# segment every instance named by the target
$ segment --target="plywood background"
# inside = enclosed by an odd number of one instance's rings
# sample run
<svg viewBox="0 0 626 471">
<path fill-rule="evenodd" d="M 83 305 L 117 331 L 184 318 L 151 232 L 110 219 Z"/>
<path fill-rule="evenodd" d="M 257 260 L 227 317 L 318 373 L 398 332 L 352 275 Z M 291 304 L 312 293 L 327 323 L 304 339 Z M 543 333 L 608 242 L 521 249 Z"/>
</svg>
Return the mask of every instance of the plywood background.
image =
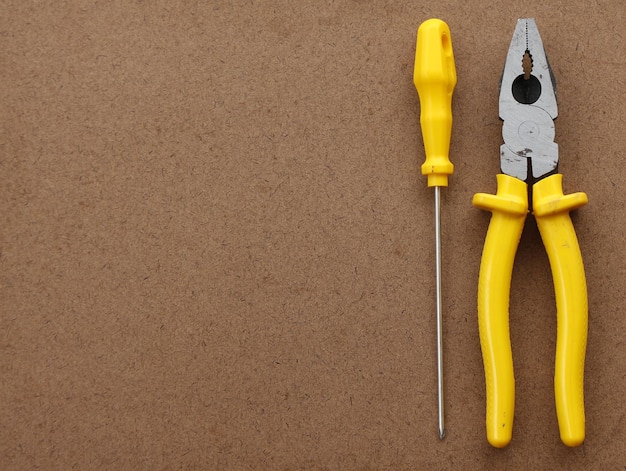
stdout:
<svg viewBox="0 0 626 471">
<path fill-rule="evenodd" d="M 438 2 L 410 1 L 2 1 L 0 5 L 0 469 L 622 469 L 626 461 L 624 309 L 626 268 L 624 149 L 626 50 L 623 29 L 626 7 L 619 1 Z M 588 279 L 590 324 L 586 368 L 587 439 L 583 447 L 569 450 L 559 442 L 552 382 L 556 325 L 553 288 L 548 262 L 533 218 L 528 219 L 516 261 L 511 298 L 511 324 L 517 383 L 517 406 L 513 441 L 505 451 L 490 448 L 484 434 L 484 383 L 475 305 L 480 257 L 489 216 L 470 205 L 474 192 L 494 192 L 502 130 L 497 107 L 498 81 L 517 17 L 535 16 L 559 85 L 559 117 L 556 128 L 566 192 L 586 191 L 591 203 L 574 215 Z M 433 196 L 419 170 L 424 158 L 419 127 L 419 103 L 411 80 L 417 25 L 433 16 L 450 24 L 459 80 L 454 97 L 454 128 L 450 154 L 457 169 L 443 197 L 445 366 L 447 438 L 437 439 Z"/>
</svg>

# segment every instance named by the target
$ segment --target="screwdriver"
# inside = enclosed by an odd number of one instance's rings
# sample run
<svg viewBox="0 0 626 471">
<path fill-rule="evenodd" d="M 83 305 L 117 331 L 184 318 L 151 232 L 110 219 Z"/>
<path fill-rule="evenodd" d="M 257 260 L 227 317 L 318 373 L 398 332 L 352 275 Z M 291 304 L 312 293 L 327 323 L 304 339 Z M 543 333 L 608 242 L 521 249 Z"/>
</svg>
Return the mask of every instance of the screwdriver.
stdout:
<svg viewBox="0 0 626 471">
<path fill-rule="evenodd" d="M 436 288 L 437 350 L 438 404 L 439 438 L 443 439 L 445 435 L 443 380 L 443 335 L 441 273 L 441 245 L 440 188 L 448 186 L 448 176 L 453 173 L 454 167 L 449 158 L 449 151 L 452 123 L 451 99 L 457 80 L 449 26 L 441 19 L 428 19 L 418 27 L 414 73 L 414 83 L 419 96 L 420 106 L 420 121 L 426 158 L 421 168 L 422 174 L 427 176 L 428 187 L 434 187 L 435 213 Z"/>
</svg>

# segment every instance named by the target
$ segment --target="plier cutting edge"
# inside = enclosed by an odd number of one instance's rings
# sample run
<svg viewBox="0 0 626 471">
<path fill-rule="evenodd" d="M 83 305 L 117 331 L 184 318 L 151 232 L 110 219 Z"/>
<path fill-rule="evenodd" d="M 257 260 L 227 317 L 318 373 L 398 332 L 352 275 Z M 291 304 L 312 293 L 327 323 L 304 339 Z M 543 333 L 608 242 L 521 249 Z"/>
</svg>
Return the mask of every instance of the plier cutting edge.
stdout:
<svg viewBox="0 0 626 471">
<path fill-rule="evenodd" d="M 585 438 L 583 386 L 585 354 L 587 338 L 588 308 L 586 282 L 581 253 L 569 212 L 586 204 L 588 200 L 585 193 L 563 194 L 562 175 L 557 173 L 558 147 L 554 140 L 554 120 L 557 116 L 555 81 L 534 19 L 518 19 L 509 49 L 500 85 L 499 114 L 503 121 L 501 155 L 501 174 L 497 175 L 497 191 L 495 195 L 479 193 L 474 196 L 472 205 L 492 213 L 481 261 L 478 289 L 478 309 L 480 340 L 486 378 L 486 428 L 488 441 L 495 447 L 504 447 L 510 442 L 512 433 L 515 390 L 509 326 L 509 298 L 513 263 L 527 214 L 531 206 L 548 256 L 555 288 L 557 317 L 556 357 L 554 383 L 557 415 L 561 439 L 567 446 L 579 446 Z"/>
</svg>

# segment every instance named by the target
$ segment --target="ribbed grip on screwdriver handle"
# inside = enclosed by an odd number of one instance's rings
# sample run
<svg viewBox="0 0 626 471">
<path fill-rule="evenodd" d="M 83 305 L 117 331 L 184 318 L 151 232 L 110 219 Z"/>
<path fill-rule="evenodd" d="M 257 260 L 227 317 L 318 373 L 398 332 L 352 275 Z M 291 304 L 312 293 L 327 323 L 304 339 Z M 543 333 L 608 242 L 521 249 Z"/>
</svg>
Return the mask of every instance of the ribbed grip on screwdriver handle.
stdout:
<svg viewBox="0 0 626 471">
<path fill-rule="evenodd" d="M 536 183 L 533 189 L 533 210 L 541 236 L 549 258 L 554 283 L 557 313 L 557 332 L 555 374 L 554 383 L 557 415 L 562 442 L 569 446 L 579 446 L 585 439 L 584 388 L 584 366 L 586 349 L 588 322 L 588 305 L 585 273 L 580 249 L 575 231 L 572 224 L 569 212 L 586 204 L 588 200 L 586 194 L 580 192 L 568 195 L 563 195 L 561 174 L 555 174 Z"/>
<path fill-rule="evenodd" d="M 473 197 L 473 206 L 492 212 L 481 261 L 478 289 L 478 315 L 480 339 L 485 373 L 486 389 L 486 430 L 488 440 L 493 447 L 505 447 L 511 441 L 514 412 L 515 390 L 513 364 L 509 328 L 509 300 L 512 271 L 515 257 L 528 211 L 528 201 L 527 186 L 523 181 L 500 173 L 497 177 L 497 195 L 479 193 Z"/>
</svg>

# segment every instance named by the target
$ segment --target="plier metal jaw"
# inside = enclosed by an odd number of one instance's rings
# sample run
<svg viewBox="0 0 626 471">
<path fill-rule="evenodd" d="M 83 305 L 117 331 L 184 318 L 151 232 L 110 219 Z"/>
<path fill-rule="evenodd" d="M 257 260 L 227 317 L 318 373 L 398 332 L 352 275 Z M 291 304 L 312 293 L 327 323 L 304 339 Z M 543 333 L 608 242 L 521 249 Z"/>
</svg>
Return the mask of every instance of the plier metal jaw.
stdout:
<svg viewBox="0 0 626 471">
<path fill-rule="evenodd" d="M 562 175 L 557 173 L 558 147 L 554 140 L 554 120 L 558 115 L 555 82 L 534 19 L 519 19 L 508 52 L 500 86 L 499 113 L 503 123 L 503 144 L 501 148 L 501 174 L 497 175 L 497 191 L 495 195 L 479 193 L 472 198 L 474 206 L 492 212 L 481 261 L 478 288 L 478 320 L 486 383 L 486 427 L 488 440 L 494 447 L 504 447 L 511 441 L 515 392 L 509 325 L 509 298 L 513 263 L 527 214 L 531 207 L 549 258 L 555 289 L 557 320 L 557 335 L 554 385 L 557 415 L 561 439 L 568 446 L 579 446 L 585 438 L 585 423 L 583 389 L 584 363 L 587 337 L 588 307 L 585 273 L 577 238 L 568 212 L 588 203 L 585 193 L 563 194 Z"/>
<path fill-rule="evenodd" d="M 508 52 L 500 84 L 499 113 L 503 123 L 502 131 L 504 143 L 501 147 L 501 168 L 504 173 L 525 181 L 530 184 L 539 179 L 556 171 L 558 162 L 558 145 L 554 142 L 555 132 L 553 120 L 558 116 L 556 96 L 556 83 L 550 66 L 534 19 L 519 19 Z"/>
</svg>

